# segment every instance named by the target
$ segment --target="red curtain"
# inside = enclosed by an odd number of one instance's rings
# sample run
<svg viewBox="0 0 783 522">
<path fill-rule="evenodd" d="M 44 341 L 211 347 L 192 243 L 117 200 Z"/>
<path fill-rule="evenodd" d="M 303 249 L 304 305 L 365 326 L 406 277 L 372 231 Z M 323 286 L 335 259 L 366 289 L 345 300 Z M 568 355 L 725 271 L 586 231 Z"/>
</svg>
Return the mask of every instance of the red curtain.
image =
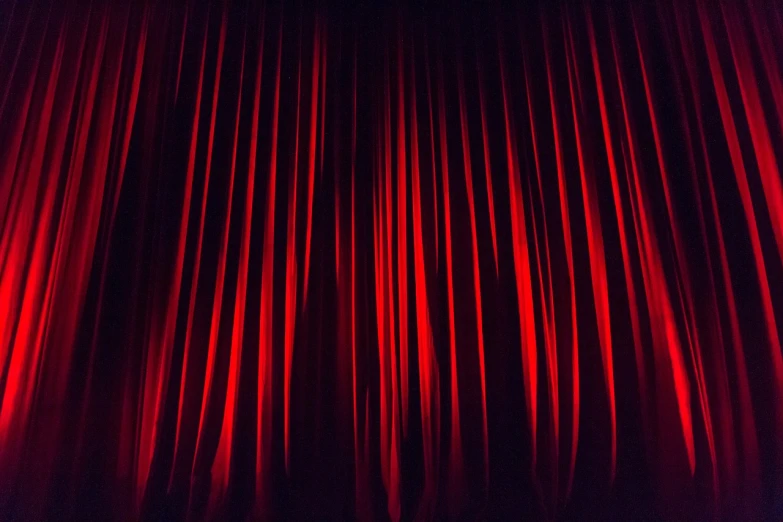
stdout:
<svg viewBox="0 0 783 522">
<path fill-rule="evenodd" d="M 0 510 L 4 519 L 121 520 L 551 518 L 771 518 L 783 508 L 783 180 L 783 8 L 778 1 L 694 2 L 466 5 L 450 11 L 432 6 L 267 6 L 245 1 L 105 3 L 14 0 L 0 4 Z"/>
</svg>

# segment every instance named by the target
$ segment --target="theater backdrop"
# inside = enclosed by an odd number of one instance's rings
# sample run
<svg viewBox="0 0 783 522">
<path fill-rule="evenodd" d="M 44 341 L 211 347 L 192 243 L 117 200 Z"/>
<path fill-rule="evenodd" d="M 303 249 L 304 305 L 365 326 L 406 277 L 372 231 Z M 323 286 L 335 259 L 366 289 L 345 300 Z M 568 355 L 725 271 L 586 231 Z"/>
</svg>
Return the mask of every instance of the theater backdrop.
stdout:
<svg viewBox="0 0 783 522">
<path fill-rule="evenodd" d="M 781 520 L 783 510 L 783 3 L 771 0 L 692 0 L 544 2 L 340 2 L 4 0 L 0 2 L 0 520 L 704 520 Z"/>
</svg>

